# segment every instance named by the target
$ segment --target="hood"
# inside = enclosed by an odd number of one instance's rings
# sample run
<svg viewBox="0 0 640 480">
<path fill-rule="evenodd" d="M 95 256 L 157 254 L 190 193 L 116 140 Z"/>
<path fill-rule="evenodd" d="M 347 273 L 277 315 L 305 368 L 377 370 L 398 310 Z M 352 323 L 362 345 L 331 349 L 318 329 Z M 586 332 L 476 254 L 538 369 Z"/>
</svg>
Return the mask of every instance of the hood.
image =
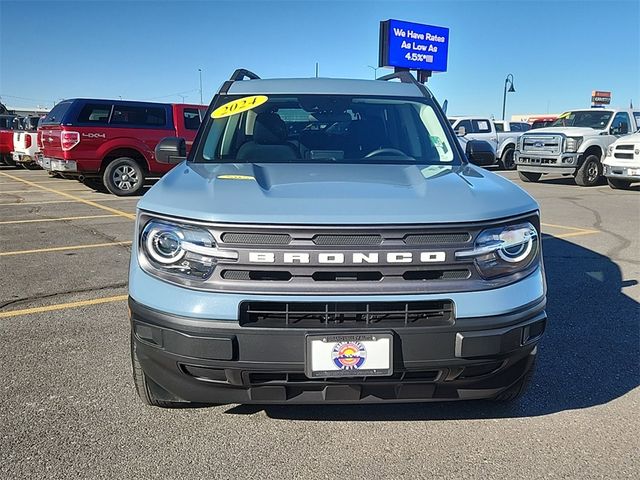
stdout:
<svg viewBox="0 0 640 480">
<path fill-rule="evenodd" d="M 616 146 L 620 144 L 636 144 L 640 143 L 640 132 L 636 132 L 636 133 L 631 134 L 620 137 L 619 139 L 614 142 L 615 147 Z"/>
<path fill-rule="evenodd" d="M 527 131 L 524 135 L 534 135 L 540 133 L 563 134 L 567 136 L 573 136 L 577 137 L 582 136 L 593 136 L 598 135 L 603 132 L 606 133 L 606 130 L 599 130 L 591 128 L 585 127 L 544 127 L 546 128 L 541 128 Z"/>
<path fill-rule="evenodd" d="M 446 166 L 326 164 L 293 164 L 289 163 L 255 164 L 211 164 L 186 162 L 177 166 L 147 192 L 137 205 L 140 209 L 182 218 L 213 222 L 265 224 L 413 224 L 481 221 L 502 218 L 536 210 L 539 206 L 524 190 L 502 177 L 472 165 Z"/>
</svg>

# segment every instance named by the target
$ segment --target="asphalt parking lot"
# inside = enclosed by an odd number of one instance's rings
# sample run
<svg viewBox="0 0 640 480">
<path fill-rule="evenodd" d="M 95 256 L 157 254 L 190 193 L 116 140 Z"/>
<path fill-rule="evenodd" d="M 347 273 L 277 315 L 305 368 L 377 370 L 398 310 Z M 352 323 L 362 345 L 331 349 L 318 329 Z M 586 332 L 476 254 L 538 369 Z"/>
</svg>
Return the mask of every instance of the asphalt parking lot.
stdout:
<svg viewBox="0 0 640 480">
<path fill-rule="evenodd" d="M 532 388 L 520 402 L 510 406 L 476 403 L 357 406 L 299 406 L 265 407 L 228 405 L 203 409 L 164 410 L 143 406 L 135 394 L 130 371 L 126 284 L 136 198 L 120 198 L 91 190 L 75 181 L 49 178 L 45 172 L 0 167 L 0 363 L 3 373 L 0 394 L 0 478 L 399 478 L 638 478 L 640 474 L 639 360 L 640 356 L 640 189 L 621 191 L 604 186 L 589 188 L 577 187 L 568 179 L 552 178 L 539 184 L 522 184 L 513 171 L 503 174 L 528 190 L 541 203 L 550 321 Z"/>
</svg>

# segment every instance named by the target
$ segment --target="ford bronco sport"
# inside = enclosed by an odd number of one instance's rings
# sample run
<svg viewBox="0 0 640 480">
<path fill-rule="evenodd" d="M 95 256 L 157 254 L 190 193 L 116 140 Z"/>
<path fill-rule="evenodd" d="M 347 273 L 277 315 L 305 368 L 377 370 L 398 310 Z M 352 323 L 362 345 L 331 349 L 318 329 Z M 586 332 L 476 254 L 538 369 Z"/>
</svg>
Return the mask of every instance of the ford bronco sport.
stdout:
<svg viewBox="0 0 640 480">
<path fill-rule="evenodd" d="M 129 278 L 133 375 L 139 397 L 147 404 L 168 407 L 190 404 L 399 402 L 472 399 L 512 400 L 522 393 L 533 370 L 538 341 L 546 328 L 545 289 L 538 205 L 528 194 L 506 179 L 470 164 L 434 96 L 408 73 L 391 74 L 374 81 L 337 79 L 262 79 L 247 70 L 237 70 L 214 97 L 187 159 L 184 139 L 165 138 L 155 147 L 158 162 L 180 163 L 143 196 L 138 207 Z"/>
</svg>

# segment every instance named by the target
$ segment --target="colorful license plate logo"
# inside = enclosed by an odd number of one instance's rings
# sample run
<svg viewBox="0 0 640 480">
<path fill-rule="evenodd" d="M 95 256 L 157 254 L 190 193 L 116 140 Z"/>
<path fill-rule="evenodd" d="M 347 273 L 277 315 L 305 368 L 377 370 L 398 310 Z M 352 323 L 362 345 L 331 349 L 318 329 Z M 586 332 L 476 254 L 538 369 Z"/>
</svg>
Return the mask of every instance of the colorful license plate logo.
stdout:
<svg viewBox="0 0 640 480">
<path fill-rule="evenodd" d="M 358 342 L 340 342 L 334 346 L 331 352 L 331 358 L 334 363 L 339 369 L 346 370 L 359 369 L 364 365 L 367 355 L 366 349 L 362 343 Z"/>
</svg>

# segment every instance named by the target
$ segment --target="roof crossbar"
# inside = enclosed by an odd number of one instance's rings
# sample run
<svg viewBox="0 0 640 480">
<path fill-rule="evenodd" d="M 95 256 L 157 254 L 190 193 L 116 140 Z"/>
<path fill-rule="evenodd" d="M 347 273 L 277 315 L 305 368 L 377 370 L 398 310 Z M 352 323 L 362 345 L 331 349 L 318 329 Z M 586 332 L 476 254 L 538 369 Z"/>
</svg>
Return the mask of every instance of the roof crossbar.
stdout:
<svg viewBox="0 0 640 480">
<path fill-rule="evenodd" d="M 236 69 L 231 76 L 230 81 L 236 81 L 243 80 L 247 78 L 251 80 L 256 80 L 261 78 L 256 74 L 246 69 Z"/>
<path fill-rule="evenodd" d="M 377 78 L 377 80 L 386 81 L 395 79 L 399 79 L 401 83 L 411 83 L 415 84 L 419 83 L 413 75 L 408 71 L 400 71 L 385 75 L 381 77 Z"/>
</svg>

